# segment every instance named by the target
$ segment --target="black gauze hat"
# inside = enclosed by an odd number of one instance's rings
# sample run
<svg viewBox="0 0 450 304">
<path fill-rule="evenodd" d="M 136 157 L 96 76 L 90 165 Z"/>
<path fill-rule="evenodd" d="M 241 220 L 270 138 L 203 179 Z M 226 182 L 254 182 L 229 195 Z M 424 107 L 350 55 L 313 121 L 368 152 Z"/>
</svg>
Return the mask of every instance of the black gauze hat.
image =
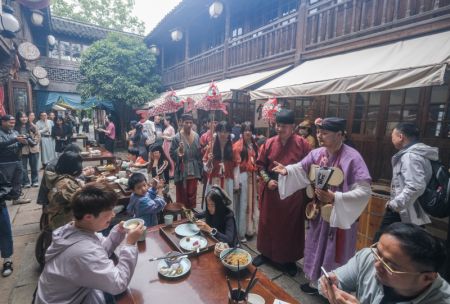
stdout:
<svg viewBox="0 0 450 304">
<path fill-rule="evenodd" d="M 291 110 L 286 109 L 282 109 L 276 113 L 276 123 L 289 124 L 294 124 L 295 122 L 295 115 L 293 111 Z"/>
<path fill-rule="evenodd" d="M 322 129 L 334 132 L 345 131 L 346 124 L 346 120 L 341 118 L 335 117 L 327 117 L 329 118 L 324 118 L 321 122 L 316 124 L 316 126 L 320 129 Z"/>
<path fill-rule="evenodd" d="M 13 119 L 15 119 L 15 117 L 11 115 L 7 114 L 5 116 L 4 114 L 1 118 L 2 121 L 9 121 Z"/>
</svg>

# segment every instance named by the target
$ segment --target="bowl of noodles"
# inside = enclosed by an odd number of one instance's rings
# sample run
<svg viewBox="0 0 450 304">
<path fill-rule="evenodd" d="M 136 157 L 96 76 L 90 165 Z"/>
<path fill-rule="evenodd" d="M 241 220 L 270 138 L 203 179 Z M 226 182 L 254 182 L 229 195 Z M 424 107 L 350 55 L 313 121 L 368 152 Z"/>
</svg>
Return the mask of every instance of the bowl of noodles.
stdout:
<svg viewBox="0 0 450 304">
<path fill-rule="evenodd" d="M 239 248 L 230 248 L 222 251 L 219 256 L 223 265 L 227 268 L 233 271 L 236 271 L 247 268 L 248 265 L 252 262 L 252 258 L 250 254 L 246 250 Z"/>
</svg>

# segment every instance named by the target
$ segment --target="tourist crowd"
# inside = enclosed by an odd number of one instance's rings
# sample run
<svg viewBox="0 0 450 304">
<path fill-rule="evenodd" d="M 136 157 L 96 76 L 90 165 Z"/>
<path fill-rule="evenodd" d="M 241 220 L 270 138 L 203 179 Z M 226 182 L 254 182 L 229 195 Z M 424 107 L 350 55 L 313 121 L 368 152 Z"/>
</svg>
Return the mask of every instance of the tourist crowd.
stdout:
<svg viewBox="0 0 450 304">
<path fill-rule="evenodd" d="M 48 118 L 45 112 L 39 113 L 39 121 L 35 122 L 33 113 L 18 112 L 16 116 L 3 115 L 0 133 L 0 204 L 2 209 L 0 231 L 0 250 L 3 259 L 3 277 L 12 273 L 12 233 L 5 201 L 26 202 L 20 196 L 22 187 L 40 186 L 38 200 L 48 218 L 48 229 L 52 234 L 48 243 L 34 303 L 108 303 L 127 288 L 136 266 L 138 253 L 136 243 L 146 228 L 162 223 L 160 216 L 167 204 L 174 202 L 199 212 L 197 224 L 200 229 L 233 248 L 256 236 L 259 254 L 252 262 L 257 267 L 267 262 L 294 277 L 298 270 L 296 262 L 303 257 L 303 270 L 309 283 L 300 285 L 302 291 L 309 294 L 321 294 L 333 303 L 450 303 L 450 286 L 437 272 L 446 260 L 445 246 L 421 227 L 431 220 L 418 202 L 432 176 L 430 160 L 438 160 L 438 150 L 419 142 L 419 131 L 412 123 L 399 123 L 392 132 L 392 143 L 399 152 L 392 157 L 393 168 L 392 191 L 376 241 L 371 247 L 355 253 L 358 221 L 371 196 L 371 175 L 360 153 L 348 143 L 345 120 L 335 117 L 305 121 L 296 126 L 293 110 L 281 109 L 276 115 L 276 135 L 267 138 L 256 134 L 251 122 L 243 122 L 232 125 L 225 121 L 208 120 L 198 129 L 191 114 L 183 114 L 178 121 L 156 116 L 151 120 L 144 113 L 137 121 L 131 121 L 126 137 L 128 149 L 127 166 L 134 169 L 127 182 L 132 193 L 125 211 L 131 217 L 142 218 L 145 222 L 127 232 L 122 222 L 112 226 L 118 195 L 100 180 L 91 184 L 86 177 L 92 175 L 92 167 L 83 167 L 80 147 L 70 143 L 72 135 L 79 130 L 81 120 L 58 116 Z M 104 147 L 113 154 L 117 130 L 111 116 L 106 116 L 105 127 L 96 129 L 104 135 Z M 41 184 L 38 179 L 39 159 L 45 169 Z M 82 116 L 81 123 L 84 130 L 88 130 L 90 119 Z M 168 189 L 173 179 L 176 197 L 171 199 Z M 120 243 L 126 244 L 116 251 L 115 262 L 110 257 Z M 27 175 L 30 164 L 31 180 Z"/>
</svg>

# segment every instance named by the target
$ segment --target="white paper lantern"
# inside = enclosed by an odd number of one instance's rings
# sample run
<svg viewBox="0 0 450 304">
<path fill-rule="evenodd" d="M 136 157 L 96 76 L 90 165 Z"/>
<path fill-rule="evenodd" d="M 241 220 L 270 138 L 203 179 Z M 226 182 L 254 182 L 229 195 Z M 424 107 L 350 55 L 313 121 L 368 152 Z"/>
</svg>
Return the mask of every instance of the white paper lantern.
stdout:
<svg viewBox="0 0 450 304">
<path fill-rule="evenodd" d="M 151 53 L 155 55 L 155 56 L 159 56 L 160 55 L 160 51 L 158 47 L 155 45 L 151 45 L 149 49 Z"/>
<path fill-rule="evenodd" d="M 0 17 L 0 34 L 7 38 L 14 38 L 16 33 L 20 30 L 20 24 L 16 17 L 13 15 L 14 11 L 11 7 L 7 5 L 3 5 L 2 10 Z"/>
<path fill-rule="evenodd" d="M 48 35 L 47 37 L 47 41 L 49 45 L 49 46 L 54 47 L 56 43 L 56 40 L 54 36 L 52 35 Z"/>
<path fill-rule="evenodd" d="M 222 13 L 224 8 L 222 3 L 218 1 L 213 2 L 209 8 L 209 15 L 213 18 L 218 18 Z"/>
<path fill-rule="evenodd" d="M 44 19 L 43 13 L 41 11 L 37 10 L 33 10 L 32 12 L 31 19 L 32 23 L 37 26 L 42 26 Z"/>
<path fill-rule="evenodd" d="M 171 32 L 171 38 L 172 40 L 178 42 L 176 41 L 180 41 L 183 37 L 183 33 L 180 30 L 176 29 Z"/>
</svg>

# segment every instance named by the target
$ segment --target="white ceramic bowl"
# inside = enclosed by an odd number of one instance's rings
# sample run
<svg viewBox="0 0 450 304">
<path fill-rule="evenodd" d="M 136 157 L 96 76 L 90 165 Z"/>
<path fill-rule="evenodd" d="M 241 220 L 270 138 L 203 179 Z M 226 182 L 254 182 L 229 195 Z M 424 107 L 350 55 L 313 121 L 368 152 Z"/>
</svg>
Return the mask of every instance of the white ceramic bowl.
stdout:
<svg viewBox="0 0 450 304">
<path fill-rule="evenodd" d="M 144 225 L 144 220 L 139 218 L 135 218 L 133 219 L 127 220 L 123 225 L 124 228 L 128 230 L 134 229 L 136 226 L 140 224 L 140 223 Z"/>
<path fill-rule="evenodd" d="M 252 258 L 250 254 L 250 253 L 243 249 L 239 248 L 230 248 L 222 251 L 219 256 L 223 265 L 227 268 L 233 271 L 237 272 L 238 270 L 238 266 L 229 264 L 226 261 L 230 256 L 236 253 L 241 254 L 245 254 L 247 258 L 247 263 L 241 264 L 239 264 L 239 270 L 245 269 L 252 262 Z M 233 253 L 231 253 L 224 259 L 222 259 L 227 253 L 233 249 Z"/>
</svg>

